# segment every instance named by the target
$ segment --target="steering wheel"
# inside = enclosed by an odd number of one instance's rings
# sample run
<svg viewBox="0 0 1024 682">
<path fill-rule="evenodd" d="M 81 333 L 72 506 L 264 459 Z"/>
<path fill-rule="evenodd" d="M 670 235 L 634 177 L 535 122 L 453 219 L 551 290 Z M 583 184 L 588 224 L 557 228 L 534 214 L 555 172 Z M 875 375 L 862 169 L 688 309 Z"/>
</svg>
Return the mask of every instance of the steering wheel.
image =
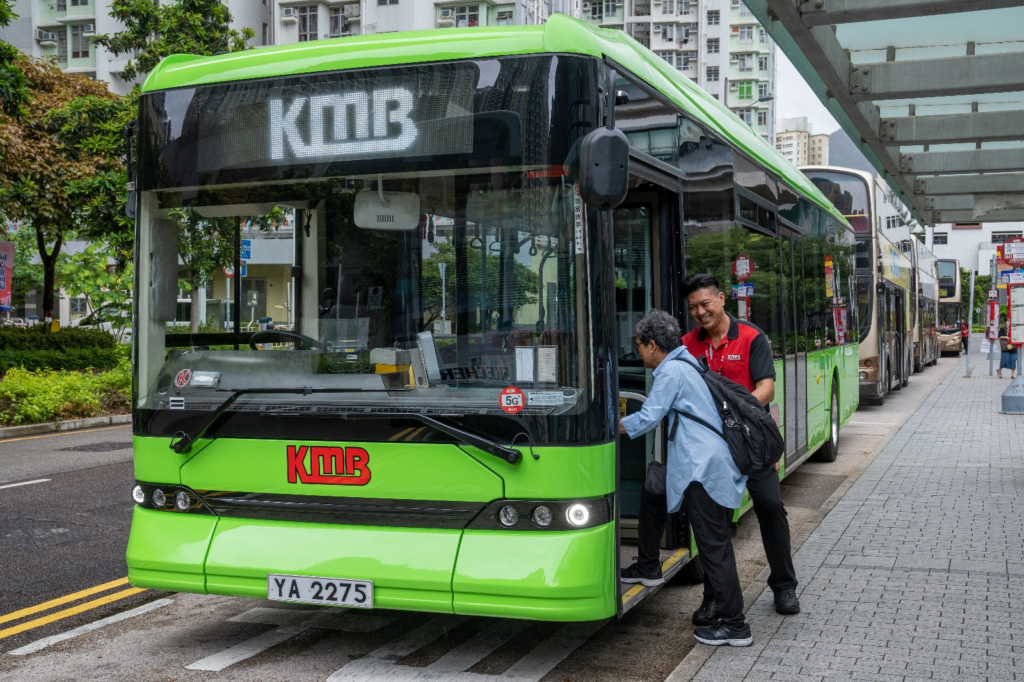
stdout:
<svg viewBox="0 0 1024 682">
<path fill-rule="evenodd" d="M 297 349 L 309 348 L 319 350 L 323 352 L 327 350 L 325 344 L 317 340 L 307 336 L 296 333 L 280 330 L 269 329 L 256 332 L 250 337 L 249 343 L 251 350 L 258 350 L 256 343 L 270 342 L 273 338 L 282 337 L 286 340 L 297 341 Z"/>
</svg>

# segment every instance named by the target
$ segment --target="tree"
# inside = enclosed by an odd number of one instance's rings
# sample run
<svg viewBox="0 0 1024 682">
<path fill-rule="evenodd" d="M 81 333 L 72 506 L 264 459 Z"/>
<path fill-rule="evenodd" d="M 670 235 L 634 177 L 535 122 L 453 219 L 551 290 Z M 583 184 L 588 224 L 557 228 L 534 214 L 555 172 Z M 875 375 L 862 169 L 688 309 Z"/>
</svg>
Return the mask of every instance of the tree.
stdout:
<svg viewBox="0 0 1024 682">
<path fill-rule="evenodd" d="M 28 85 L 23 72 L 17 65 L 24 57 L 14 46 L 4 41 L 0 41 L 0 111 L 9 116 L 18 116 L 21 112 L 22 107 L 28 102 L 29 96 Z M 0 0 L 0 27 L 9 26 L 12 21 L 19 16 L 13 12 L 12 0 Z"/>
<path fill-rule="evenodd" d="M 165 57 L 175 54 L 211 55 L 247 49 L 247 41 L 255 36 L 253 29 L 247 27 L 241 30 L 230 29 L 231 14 L 221 0 L 181 0 L 161 5 L 150 0 L 112 0 L 109 14 L 127 27 L 122 33 L 98 35 L 93 41 L 116 56 L 133 55 L 127 62 L 122 77 L 130 81 L 147 74 Z"/>
<path fill-rule="evenodd" d="M 123 268 L 109 267 L 109 246 L 101 242 L 90 243 L 83 251 L 63 258 L 58 268 L 58 274 L 66 292 L 73 297 L 83 296 L 90 310 L 96 310 L 108 305 L 122 314 L 107 316 L 112 323 L 113 333 L 120 339 L 131 320 L 129 312 L 133 278 L 133 269 L 130 262 Z"/>
<path fill-rule="evenodd" d="M 79 74 L 65 74 L 51 61 L 24 58 L 15 65 L 22 73 L 33 95 L 22 107 L 19 117 L 6 116 L 0 123 L 0 213 L 6 218 L 33 226 L 43 273 L 41 304 L 43 317 L 53 317 L 56 268 L 63 244 L 78 227 L 87 198 L 71 189 L 82 180 L 111 169 L 119 161 L 101 156 L 78 144 L 78 140 L 91 138 L 95 132 L 91 130 L 102 117 L 101 107 L 97 104 L 89 116 L 78 119 L 77 134 L 73 137 L 66 132 L 67 122 L 74 118 L 75 101 L 82 97 L 94 102 L 115 99 L 103 83 Z"/>
</svg>

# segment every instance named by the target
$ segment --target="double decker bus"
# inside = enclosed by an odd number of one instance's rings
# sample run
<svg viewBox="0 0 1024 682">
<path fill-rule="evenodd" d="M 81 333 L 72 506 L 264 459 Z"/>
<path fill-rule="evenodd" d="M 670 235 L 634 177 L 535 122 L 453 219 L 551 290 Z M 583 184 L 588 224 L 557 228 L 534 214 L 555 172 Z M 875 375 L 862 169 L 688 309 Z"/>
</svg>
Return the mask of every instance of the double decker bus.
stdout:
<svg viewBox="0 0 1024 682">
<path fill-rule="evenodd" d="M 924 367 L 936 364 L 940 353 L 938 326 L 939 302 L 939 286 L 936 274 L 937 260 L 934 254 L 922 243 L 915 239 L 917 261 L 915 271 L 918 281 L 918 306 L 917 322 L 913 336 L 914 342 L 914 372 L 923 371 Z"/>
<path fill-rule="evenodd" d="M 761 326 L 770 338 L 779 376 L 772 410 L 786 434 L 785 476 L 813 452 L 834 460 L 841 426 L 858 406 L 854 242 L 849 224 L 810 182 L 733 114 L 645 48 L 617 31 L 599 30 L 556 13 L 544 26 L 481 28 L 350 37 L 209 57 L 169 56 L 149 75 L 140 95 L 135 171 L 136 263 L 133 423 L 136 486 L 127 564 L 132 584 L 159 589 L 309 603 L 563 621 L 597 620 L 623 613 L 650 593 L 650 587 L 619 585 L 647 461 L 665 458 L 666 440 L 659 431 L 632 442 L 618 437 L 619 416 L 639 409 L 654 379 L 632 350 L 635 323 L 654 306 L 687 317 L 679 288 L 688 272 L 717 273 L 735 314 Z M 213 282 L 201 296 L 230 288 L 232 320 L 187 331 L 174 325 L 179 278 Z M 665 538 L 665 574 L 700 574 L 686 517 L 676 513 Z M 244 329 L 243 306 L 287 312 L 285 328 Z M 242 225 L 258 226 L 243 251 Z M 250 259 L 272 249 L 285 258 Z M 212 268 L 238 275 L 226 282 Z"/>
<path fill-rule="evenodd" d="M 888 393 L 906 386 L 914 369 L 914 329 L 917 317 L 916 290 L 913 260 L 917 254 L 911 247 L 905 255 L 886 233 L 899 225 L 899 212 L 886 198 L 885 186 L 879 177 L 859 170 L 827 166 L 809 166 L 801 169 L 848 220 L 857 235 L 856 265 L 859 330 L 859 375 L 860 397 L 877 405 L 883 404 Z"/>
<path fill-rule="evenodd" d="M 959 355 L 963 350 L 962 324 L 964 320 L 964 315 L 961 294 L 961 281 L 959 260 L 954 259 L 938 259 L 936 265 L 936 269 L 939 291 L 939 316 L 938 323 L 940 352 Z"/>
</svg>

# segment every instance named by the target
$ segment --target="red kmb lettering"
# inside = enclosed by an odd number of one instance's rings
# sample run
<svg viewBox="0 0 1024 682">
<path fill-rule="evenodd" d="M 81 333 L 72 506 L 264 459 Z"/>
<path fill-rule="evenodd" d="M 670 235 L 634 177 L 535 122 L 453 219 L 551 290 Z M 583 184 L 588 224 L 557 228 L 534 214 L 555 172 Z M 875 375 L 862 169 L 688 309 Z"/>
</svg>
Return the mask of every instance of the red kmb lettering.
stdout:
<svg viewBox="0 0 1024 682">
<path fill-rule="evenodd" d="M 296 483 L 296 477 L 303 483 L 309 482 L 304 462 L 307 452 L 307 446 L 298 446 L 287 446 L 288 470 L 288 483 Z"/>
<path fill-rule="evenodd" d="M 368 465 L 369 455 L 365 449 L 356 447 L 347 448 L 326 446 L 287 446 L 288 483 L 343 485 L 366 485 L 372 476 Z M 306 462 L 307 452 L 310 456 L 308 468 Z"/>
</svg>

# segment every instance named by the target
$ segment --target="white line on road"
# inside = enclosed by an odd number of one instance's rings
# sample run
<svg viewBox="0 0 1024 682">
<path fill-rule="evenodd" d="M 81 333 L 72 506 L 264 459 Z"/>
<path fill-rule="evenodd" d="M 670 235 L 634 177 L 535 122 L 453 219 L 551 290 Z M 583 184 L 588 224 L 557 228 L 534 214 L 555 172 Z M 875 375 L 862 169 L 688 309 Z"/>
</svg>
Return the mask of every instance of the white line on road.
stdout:
<svg viewBox="0 0 1024 682">
<path fill-rule="evenodd" d="M 295 610 L 258 607 L 230 618 L 229 622 L 236 622 L 278 625 L 276 629 L 269 631 L 186 666 L 190 670 L 219 672 L 236 663 L 251 658 L 312 628 L 321 628 L 351 632 L 372 632 L 391 623 L 395 618 L 389 615 L 367 614 L 334 608 L 327 608 L 312 610 Z"/>
<path fill-rule="evenodd" d="M 439 659 L 427 667 L 427 671 L 433 673 L 454 673 L 463 672 L 485 658 L 520 632 L 528 625 L 528 621 L 503 620 L 496 623 L 467 641 L 454 648 Z"/>
<path fill-rule="evenodd" d="M 20 656 L 31 654 L 63 641 L 100 629 L 107 626 L 163 607 L 173 603 L 174 599 L 160 599 L 141 606 L 82 626 L 69 631 L 45 638 L 9 652 L 8 655 Z"/>
<path fill-rule="evenodd" d="M 46 482 L 48 482 L 52 479 L 40 479 L 36 480 L 22 482 L 4 485 L 0 485 L 0 489 L 4 489 L 17 487 L 29 485 Z"/>
</svg>

